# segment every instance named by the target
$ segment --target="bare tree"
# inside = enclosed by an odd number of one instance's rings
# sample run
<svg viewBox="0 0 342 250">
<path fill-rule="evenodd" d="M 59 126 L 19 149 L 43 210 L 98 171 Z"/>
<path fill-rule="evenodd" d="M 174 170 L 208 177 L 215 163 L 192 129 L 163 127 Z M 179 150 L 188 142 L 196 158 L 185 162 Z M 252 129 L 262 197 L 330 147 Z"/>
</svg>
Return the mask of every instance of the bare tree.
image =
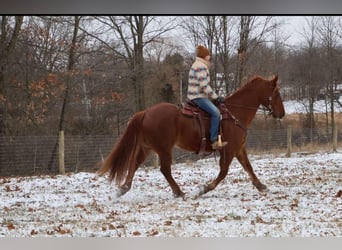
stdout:
<svg viewBox="0 0 342 250">
<path fill-rule="evenodd" d="M 226 84 L 226 92 L 229 92 L 229 88 L 227 84 L 230 80 L 228 71 L 229 63 L 229 55 L 233 55 L 233 47 L 236 45 L 238 58 L 235 73 L 235 86 L 231 86 L 234 89 L 242 84 L 242 80 L 247 74 L 247 63 L 249 58 L 253 53 L 255 49 L 258 45 L 267 41 L 266 39 L 270 34 L 278 25 L 278 23 L 272 21 L 272 17 L 240 16 L 240 17 L 210 16 L 196 16 L 185 19 L 182 26 L 187 32 L 189 39 L 193 45 L 202 44 L 208 46 L 214 56 L 214 70 L 212 70 L 213 76 L 212 78 L 215 83 L 216 70 L 218 67 L 218 63 L 223 66 L 224 77 Z"/>
<path fill-rule="evenodd" d="M 317 17 L 312 16 L 314 17 L 306 18 L 306 25 L 303 30 L 302 34 L 304 41 L 299 52 L 298 53 L 299 55 L 295 63 L 296 72 L 295 76 L 297 80 L 304 89 L 304 94 L 308 101 L 307 116 L 304 126 L 310 128 L 310 140 L 313 141 L 313 133 L 315 126 L 314 107 L 314 103 L 319 93 L 321 87 L 321 83 L 325 80 L 322 77 L 322 70 L 323 66 L 321 63 L 321 55 L 317 37 Z"/>
<path fill-rule="evenodd" d="M 330 108 L 331 127 L 332 135 L 335 128 L 335 112 L 334 107 L 335 97 L 334 92 L 335 86 L 338 76 L 338 67 L 337 69 L 339 54 L 337 48 L 339 44 L 340 36 L 340 30 L 338 25 L 340 17 L 330 16 L 319 16 L 318 19 L 318 34 L 321 44 L 325 51 L 325 55 L 326 75 L 326 86 L 328 94 L 329 94 Z M 327 129 L 328 127 L 328 118 L 327 120 Z"/>
<path fill-rule="evenodd" d="M 236 72 L 236 76 L 239 87 L 242 83 L 243 78 L 247 76 L 247 68 L 246 66 L 249 58 L 254 52 L 255 48 L 261 43 L 267 42 L 267 39 L 271 32 L 278 27 L 278 23 L 273 21 L 274 18 L 271 16 L 262 17 L 254 16 L 241 16 L 240 19 L 238 32 L 239 34 L 239 39 L 237 47 L 238 55 L 238 60 Z"/>
<path fill-rule="evenodd" d="M 69 49 L 68 58 L 66 77 L 65 84 L 65 89 L 63 98 L 61 111 L 59 119 L 59 125 L 58 127 L 59 131 L 64 131 L 65 121 L 66 108 L 69 101 L 70 90 L 71 86 L 72 76 L 74 72 L 75 68 L 75 65 L 76 61 L 75 61 L 77 45 L 77 40 L 79 29 L 79 25 L 81 17 L 79 16 L 74 16 L 73 21 L 74 19 L 73 26 L 73 32 L 71 41 Z M 53 150 L 49 164 L 48 168 L 50 172 L 52 169 L 52 164 L 54 160 L 56 149 L 57 151 L 57 145 L 58 139 Z"/>
<path fill-rule="evenodd" d="M 230 63 L 231 65 L 230 58 L 232 56 L 233 48 L 233 40 L 234 42 L 233 33 L 233 29 L 237 21 L 237 17 L 227 16 L 220 16 L 219 19 L 219 26 L 217 30 L 216 37 L 216 46 L 218 54 L 217 56 L 222 66 L 223 80 L 225 84 L 225 93 L 226 95 L 233 90 L 233 83 L 234 79 L 235 78 L 231 79 L 229 69 Z M 220 86 L 221 88 L 224 86 Z"/>
<path fill-rule="evenodd" d="M 316 23 L 315 17 L 312 17 L 311 20 L 306 19 L 307 22 L 309 27 L 308 31 L 304 31 L 305 39 L 306 37 L 307 46 L 306 50 L 307 54 L 307 64 L 308 62 L 307 69 L 307 79 L 305 82 L 308 89 L 309 109 L 309 122 L 311 130 L 311 142 L 313 136 L 312 132 L 314 127 L 314 101 L 317 95 L 316 91 L 318 82 L 317 81 L 317 77 L 314 77 L 314 70 L 319 70 L 316 68 L 314 68 L 314 63 L 317 62 L 318 57 L 314 55 L 317 53 L 316 38 L 315 39 L 316 26 L 315 21 Z"/>
<path fill-rule="evenodd" d="M 103 38 L 96 35 L 94 37 L 110 48 L 118 56 L 124 59 L 130 71 L 128 75 L 130 79 L 134 95 L 135 107 L 135 111 L 141 110 L 145 108 L 145 99 L 144 60 L 144 50 L 147 45 L 152 42 L 158 41 L 163 34 L 173 29 L 175 25 L 172 19 L 168 22 L 158 17 L 148 16 L 110 16 L 106 17 L 94 17 L 104 28 L 112 30 L 113 32 L 114 40 L 107 41 Z"/>
<path fill-rule="evenodd" d="M 206 46 L 209 50 L 212 56 L 213 68 L 210 72 L 213 85 L 214 88 L 216 88 L 216 79 L 218 64 L 218 59 L 216 55 L 218 54 L 217 46 L 218 44 L 217 39 L 217 35 L 219 31 L 219 16 L 192 16 L 184 19 L 181 25 L 182 28 L 186 31 L 187 37 L 191 44 L 193 53 L 195 54 L 195 49 L 199 44 Z"/>
</svg>

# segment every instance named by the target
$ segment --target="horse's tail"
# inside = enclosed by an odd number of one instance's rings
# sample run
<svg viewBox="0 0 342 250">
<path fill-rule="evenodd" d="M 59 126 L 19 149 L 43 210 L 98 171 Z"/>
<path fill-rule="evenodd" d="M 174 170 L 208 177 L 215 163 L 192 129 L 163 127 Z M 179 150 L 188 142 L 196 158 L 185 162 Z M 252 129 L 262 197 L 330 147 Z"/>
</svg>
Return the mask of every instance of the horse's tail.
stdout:
<svg viewBox="0 0 342 250">
<path fill-rule="evenodd" d="M 121 185 L 125 179 L 129 170 L 131 167 L 135 168 L 136 163 L 136 159 L 137 153 L 140 148 L 139 141 L 139 129 L 141 129 L 142 121 L 146 112 L 142 111 L 135 114 L 129 122 L 127 127 L 124 133 L 114 147 L 109 155 L 107 156 L 98 172 L 101 176 L 110 170 L 109 180 L 113 182 L 114 178 L 117 185 Z"/>
</svg>

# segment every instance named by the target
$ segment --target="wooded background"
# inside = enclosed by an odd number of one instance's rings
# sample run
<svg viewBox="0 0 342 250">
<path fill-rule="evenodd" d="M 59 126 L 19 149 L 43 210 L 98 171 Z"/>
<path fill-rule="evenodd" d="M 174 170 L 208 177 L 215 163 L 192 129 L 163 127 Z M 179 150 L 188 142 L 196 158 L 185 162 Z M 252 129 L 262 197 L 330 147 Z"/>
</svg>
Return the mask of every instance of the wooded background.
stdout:
<svg viewBox="0 0 342 250">
<path fill-rule="evenodd" d="M 249 77 L 257 74 L 266 77 L 278 74 L 283 100 L 308 100 L 307 114 L 299 122 L 302 128 L 314 130 L 318 125 L 312 104 L 319 98 L 324 98 L 327 106 L 324 128 L 332 133 L 336 124 L 335 117 L 334 103 L 341 105 L 338 100 L 341 83 L 342 49 L 341 44 L 342 16 L 311 16 L 306 18 L 304 29 L 299 34 L 301 42 L 295 45 L 287 43 L 292 34 L 285 31 L 286 17 L 268 16 L 1 16 L 0 51 L 0 134 L 2 141 L 0 147 L 5 147 L 3 142 L 19 136 L 51 136 L 55 138 L 49 157 L 56 154 L 59 131 L 64 131 L 65 136 L 96 136 L 107 135 L 116 137 L 121 134 L 132 114 L 160 102 L 178 103 L 185 100 L 188 72 L 195 56 L 195 45 L 202 44 L 211 49 L 213 65 L 211 69 L 212 86 L 220 95 L 227 95 L 243 85 Z M 261 129 L 269 129 L 276 125 L 267 122 Z M 1 169 L 7 168 L 1 161 Z"/>
</svg>

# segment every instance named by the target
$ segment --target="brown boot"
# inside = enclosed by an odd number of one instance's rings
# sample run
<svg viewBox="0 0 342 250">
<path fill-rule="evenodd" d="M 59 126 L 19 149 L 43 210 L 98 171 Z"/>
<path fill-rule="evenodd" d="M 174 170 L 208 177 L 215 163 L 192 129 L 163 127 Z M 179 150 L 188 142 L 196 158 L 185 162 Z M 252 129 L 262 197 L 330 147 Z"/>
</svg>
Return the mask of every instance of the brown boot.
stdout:
<svg viewBox="0 0 342 250">
<path fill-rule="evenodd" d="M 215 141 L 211 144 L 212 148 L 212 149 L 217 150 L 217 149 L 221 149 L 222 148 L 228 144 L 228 142 L 224 141 L 221 143 L 220 144 L 222 145 L 219 145 L 219 142 L 217 141 Z"/>
</svg>

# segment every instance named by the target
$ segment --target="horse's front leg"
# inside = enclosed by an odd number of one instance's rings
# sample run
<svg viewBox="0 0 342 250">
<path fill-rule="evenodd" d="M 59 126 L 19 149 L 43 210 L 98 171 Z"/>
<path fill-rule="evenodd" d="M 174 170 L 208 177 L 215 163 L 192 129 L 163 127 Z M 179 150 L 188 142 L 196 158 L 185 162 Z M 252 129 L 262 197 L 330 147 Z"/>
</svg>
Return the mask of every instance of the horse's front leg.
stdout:
<svg viewBox="0 0 342 250">
<path fill-rule="evenodd" d="M 231 153 L 230 155 L 226 150 L 223 150 L 219 153 L 221 153 L 220 160 L 220 171 L 216 179 L 213 180 L 213 181 L 206 185 L 200 186 L 199 190 L 198 191 L 194 196 L 193 199 L 195 199 L 204 194 L 215 189 L 218 184 L 226 177 L 229 169 L 229 166 L 233 158 Z"/>
<path fill-rule="evenodd" d="M 267 192 L 268 190 L 267 186 L 262 183 L 261 182 L 257 177 L 254 172 L 251 164 L 248 158 L 246 148 L 244 147 L 243 146 L 239 154 L 236 156 L 238 160 L 243 167 L 244 169 L 249 175 L 251 179 L 253 185 L 257 188 L 259 192 Z"/>
</svg>

